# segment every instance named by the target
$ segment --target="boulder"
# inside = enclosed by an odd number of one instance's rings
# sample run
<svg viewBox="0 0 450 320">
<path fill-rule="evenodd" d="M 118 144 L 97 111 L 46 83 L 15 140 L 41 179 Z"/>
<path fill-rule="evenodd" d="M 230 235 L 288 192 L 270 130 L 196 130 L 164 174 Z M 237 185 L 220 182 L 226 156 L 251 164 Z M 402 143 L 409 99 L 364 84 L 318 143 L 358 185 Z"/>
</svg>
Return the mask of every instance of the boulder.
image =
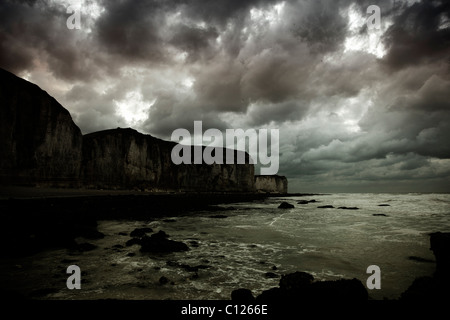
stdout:
<svg viewBox="0 0 450 320">
<path fill-rule="evenodd" d="M 145 228 L 137 228 L 133 230 L 130 234 L 131 237 L 136 238 L 140 238 L 149 233 L 153 232 L 153 229 L 152 229 L 148 227 L 143 227 Z"/>
<path fill-rule="evenodd" d="M 343 279 L 335 281 L 315 281 L 312 275 L 305 272 L 296 272 L 281 277 L 279 287 L 263 291 L 256 299 L 260 303 L 274 303 L 279 306 L 288 307 L 293 307 L 300 302 L 334 302 L 338 301 L 345 302 L 359 302 L 368 300 L 368 294 L 366 289 L 359 279 Z"/>
<path fill-rule="evenodd" d="M 140 251 L 142 252 L 155 253 L 165 253 L 185 251 L 189 250 L 188 246 L 185 243 L 167 239 L 164 232 L 160 231 L 158 234 L 154 234 L 150 237 L 146 235 L 142 237 L 140 242 L 141 246 Z"/>
<path fill-rule="evenodd" d="M 295 208 L 294 205 L 291 204 L 286 202 L 282 202 L 278 207 L 278 208 L 283 209 L 288 209 Z"/>
<path fill-rule="evenodd" d="M 235 302 L 249 304 L 254 303 L 255 299 L 250 289 L 241 288 L 239 289 L 233 290 L 231 294 L 231 300 Z"/>
</svg>

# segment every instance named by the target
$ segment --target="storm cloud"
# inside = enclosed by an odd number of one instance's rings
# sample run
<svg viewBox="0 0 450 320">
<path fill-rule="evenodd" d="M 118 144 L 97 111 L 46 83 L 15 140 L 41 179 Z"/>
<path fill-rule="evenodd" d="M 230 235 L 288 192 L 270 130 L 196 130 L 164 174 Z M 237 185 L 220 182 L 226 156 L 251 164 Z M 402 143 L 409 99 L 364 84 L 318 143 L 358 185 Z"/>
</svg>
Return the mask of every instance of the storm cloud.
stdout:
<svg viewBox="0 0 450 320">
<path fill-rule="evenodd" d="M 327 0 L 267 1 L 259 0 L 237 1 L 216 0 L 122 1 L 83 0 L 77 1 L 36 0 L 32 1 L 2 1 L 0 5 L 0 66 L 39 85 L 70 111 L 76 123 L 84 133 L 115 127 L 130 127 L 167 140 L 176 128 L 192 129 L 194 120 L 203 120 L 203 128 L 280 129 L 280 174 L 288 176 L 291 192 L 387 191 L 428 192 L 450 192 L 450 68 L 450 6 L 448 1 L 392 0 L 374 1 Z M 70 4 L 80 11 L 81 29 L 68 29 L 66 23 Z M 369 5 L 377 5 L 381 10 L 380 27 L 375 29 L 367 26 Z"/>
</svg>

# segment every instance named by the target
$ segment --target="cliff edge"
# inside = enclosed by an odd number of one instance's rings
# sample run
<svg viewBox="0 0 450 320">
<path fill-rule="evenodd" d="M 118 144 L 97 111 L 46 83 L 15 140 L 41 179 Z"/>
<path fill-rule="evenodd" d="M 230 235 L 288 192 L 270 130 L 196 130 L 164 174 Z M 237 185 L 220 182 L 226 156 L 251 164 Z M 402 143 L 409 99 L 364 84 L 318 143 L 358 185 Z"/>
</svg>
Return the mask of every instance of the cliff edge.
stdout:
<svg viewBox="0 0 450 320">
<path fill-rule="evenodd" d="M 251 193 L 255 192 L 254 167 L 249 160 L 249 154 L 245 154 L 245 164 L 211 164 L 174 164 L 171 158 L 171 152 L 176 143 L 155 138 L 150 135 L 140 133 L 133 129 L 111 129 L 83 135 L 78 127 L 73 121 L 69 112 L 52 97 L 36 85 L 0 68 L 0 138 L 2 142 L 0 146 L 0 185 L 31 185 L 69 187 L 80 187 L 110 189 L 134 189 L 151 191 L 200 192 L 240 192 Z M 239 151 L 235 151 L 234 155 L 236 160 Z"/>
</svg>

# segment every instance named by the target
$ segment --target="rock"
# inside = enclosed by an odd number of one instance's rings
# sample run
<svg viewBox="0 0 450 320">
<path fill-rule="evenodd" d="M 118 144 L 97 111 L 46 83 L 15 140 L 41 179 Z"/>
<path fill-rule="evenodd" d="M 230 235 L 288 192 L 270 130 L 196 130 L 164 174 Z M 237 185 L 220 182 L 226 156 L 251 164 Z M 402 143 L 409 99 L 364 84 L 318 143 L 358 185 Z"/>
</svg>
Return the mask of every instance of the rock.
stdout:
<svg viewBox="0 0 450 320">
<path fill-rule="evenodd" d="M 387 217 L 387 215 L 385 214 L 371 214 L 374 216 L 383 216 Z"/>
<path fill-rule="evenodd" d="M 133 230 L 130 234 L 131 237 L 135 237 L 140 238 L 144 236 L 145 234 L 153 232 L 153 229 L 148 227 L 143 227 L 145 228 L 137 228 Z"/>
<path fill-rule="evenodd" d="M 254 302 L 255 300 L 255 298 L 252 293 L 251 290 L 243 288 L 241 288 L 239 289 L 233 290 L 231 294 L 231 300 L 234 302 L 239 303 L 250 304 Z"/>
<path fill-rule="evenodd" d="M 286 202 L 282 202 L 278 207 L 278 208 L 283 209 L 288 209 L 295 208 L 294 205 L 290 204 Z"/>
<path fill-rule="evenodd" d="M 428 259 L 420 257 L 414 256 L 409 256 L 408 259 L 411 260 L 419 262 L 433 263 L 436 261 Z"/>
<path fill-rule="evenodd" d="M 313 199 L 311 200 L 301 200 L 296 203 L 298 204 L 303 204 L 316 203 L 317 201 Z"/>
<path fill-rule="evenodd" d="M 265 275 L 266 278 L 277 278 L 280 277 L 276 274 L 272 272 L 266 272 Z"/>
<path fill-rule="evenodd" d="M 377 206 L 384 207 L 391 206 L 388 204 L 380 204 Z"/>
<path fill-rule="evenodd" d="M 330 205 L 326 205 L 322 206 L 318 206 L 317 208 L 334 208 L 334 206 Z"/>
<path fill-rule="evenodd" d="M 368 294 L 367 290 L 361 282 L 360 280 L 353 278 L 355 279 L 342 279 L 334 281 L 326 281 L 314 282 L 311 287 L 312 289 L 312 296 L 325 301 L 342 301 L 354 303 L 362 302 L 368 300 Z"/>
<path fill-rule="evenodd" d="M 433 252 L 435 256 L 436 260 L 436 268 L 435 277 L 443 280 L 450 283 L 450 276 L 449 272 L 450 268 L 450 233 L 435 232 L 430 234 L 430 248 Z"/>
<path fill-rule="evenodd" d="M 163 234 L 162 236 L 161 233 L 157 234 L 152 235 L 151 237 L 147 236 L 142 237 L 141 242 L 140 241 L 141 246 L 140 251 L 142 252 L 155 253 L 165 253 L 185 251 L 189 250 L 188 246 L 184 243 L 171 240 L 167 239 Z"/>
<path fill-rule="evenodd" d="M 272 266 L 272 270 L 274 270 L 274 271 L 279 269 L 275 266 Z"/>
<path fill-rule="evenodd" d="M 193 247 L 199 247 L 199 243 L 197 241 L 193 240 L 189 241 L 190 246 Z"/>
<path fill-rule="evenodd" d="M 351 210 L 357 210 L 360 208 L 356 207 L 349 207 L 341 206 L 343 207 L 338 207 L 338 209 Z"/>
<path fill-rule="evenodd" d="M 137 238 L 133 238 L 131 239 L 126 242 L 126 246 L 131 246 L 137 244 L 141 244 L 141 239 Z"/>
<path fill-rule="evenodd" d="M 435 232 L 430 234 L 430 246 L 436 258 L 436 270 L 432 277 L 420 277 L 415 279 L 408 289 L 403 292 L 399 300 L 425 303 L 423 302 L 441 303 L 444 307 L 450 299 L 450 293 L 448 289 L 450 282 L 450 277 L 448 273 L 450 265 L 450 233 Z"/>
<path fill-rule="evenodd" d="M 364 301 L 368 300 L 368 295 L 367 291 L 361 282 L 356 279 L 343 279 L 335 281 L 315 281 L 313 276 L 304 272 L 296 272 L 281 277 L 279 287 L 263 291 L 256 299 L 258 303 L 274 303 L 279 306 L 288 307 L 295 307 L 297 302 L 334 302 L 338 301 L 355 302 Z"/>
<path fill-rule="evenodd" d="M 305 272 L 295 272 L 281 277 L 279 285 L 281 289 L 286 290 L 295 290 L 303 288 L 309 285 L 314 281 L 314 277 L 310 274 Z"/>
<path fill-rule="evenodd" d="M 169 237 L 169 235 L 163 231 L 161 230 L 159 231 L 157 231 L 159 232 L 152 235 L 151 236 L 152 239 L 165 239 Z"/>
<path fill-rule="evenodd" d="M 169 283 L 169 279 L 167 277 L 163 276 L 161 278 L 160 276 L 159 283 L 160 285 L 164 285 L 168 283 Z"/>
</svg>

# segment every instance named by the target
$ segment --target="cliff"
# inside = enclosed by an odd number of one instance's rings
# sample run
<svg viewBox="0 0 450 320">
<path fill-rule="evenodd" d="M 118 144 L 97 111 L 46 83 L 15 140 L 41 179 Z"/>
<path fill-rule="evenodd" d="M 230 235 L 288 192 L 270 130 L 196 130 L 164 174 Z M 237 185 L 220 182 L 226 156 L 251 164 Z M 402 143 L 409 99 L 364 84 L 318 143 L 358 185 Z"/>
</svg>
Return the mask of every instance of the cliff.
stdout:
<svg viewBox="0 0 450 320">
<path fill-rule="evenodd" d="M 255 185 L 264 192 L 275 193 L 287 193 L 287 182 L 285 177 L 270 176 L 254 178 L 254 165 L 249 163 L 249 155 L 245 153 L 245 164 L 237 164 L 238 153 L 242 151 L 234 151 L 234 164 L 193 164 L 194 147 L 191 147 L 191 163 L 174 164 L 171 158 L 171 153 L 176 143 L 162 140 L 138 132 L 132 129 L 113 129 L 83 135 L 72 119 L 70 113 L 53 98 L 37 86 L 0 68 L 0 136 L 2 143 L 0 147 L 0 183 L 4 185 L 20 184 L 113 189 L 135 189 L 153 191 L 226 192 L 256 192 Z"/>
<path fill-rule="evenodd" d="M 80 130 L 73 121 L 68 111 L 61 106 L 57 101 L 37 86 L 0 68 L 0 137 L 1 141 L 0 148 L 0 183 L 15 183 L 32 184 L 39 183 L 55 185 L 76 185 L 80 169 L 82 153 L 82 135 Z"/>
<path fill-rule="evenodd" d="M 220 192 L 254 192 L 253 178 L 254 174 L 254 166 L 248 162 L 248 154 L 246 164 L 183 164 L 175 165 L 171 159 L 171 152 L 176 143 L 158 139 L 149 135 L 142 134 L 132 129 L 122 129 L 118 128 L 93 133 L 83 136 L 83 161 L 81 179 L 84 185 L 103 188 L 136 188 L 153 191 L 197 191 Z M 191 155 L 195 154 L 192 150 Z"/>
<path fill-rule="evenodd" d="M 286 194 L 288 191 L 288 183 L 286 177 L 282 176 L 274 175 L 255 175 L 255 188 L 258 192 L 273 193 Z"/>
</svg>

